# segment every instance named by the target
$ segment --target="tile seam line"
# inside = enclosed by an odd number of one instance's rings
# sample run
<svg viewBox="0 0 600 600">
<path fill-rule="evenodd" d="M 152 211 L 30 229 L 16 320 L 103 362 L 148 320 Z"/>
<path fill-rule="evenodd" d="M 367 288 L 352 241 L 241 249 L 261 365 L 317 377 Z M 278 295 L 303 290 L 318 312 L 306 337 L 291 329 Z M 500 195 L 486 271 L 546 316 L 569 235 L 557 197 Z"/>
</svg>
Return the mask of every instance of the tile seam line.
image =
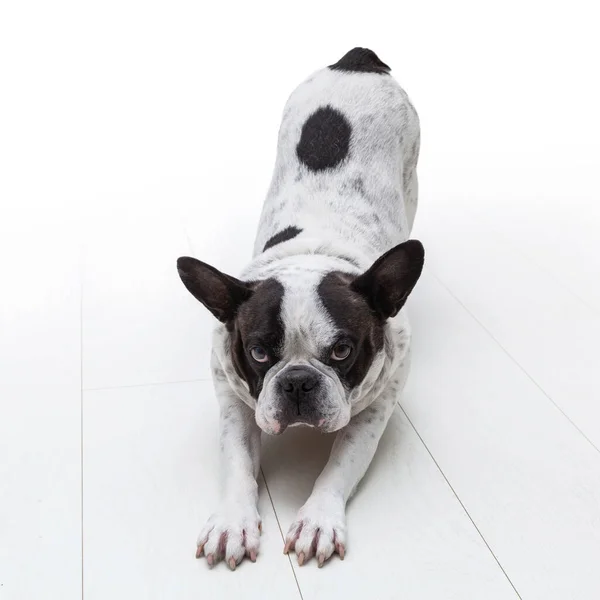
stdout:
<svg viewBox="0 0 600 600">
<path fill-rule="evenodd" d="M 519 592 L 484 536 L 472 517 L 456 491 L 452 485 L 434 456 L 410 418 L 403 406 L 398 401 L 397 405 L 403 413 L 413 429 L 448 486 L 459 503 L 470 522 L 471 522 L 477 533 L 487 548 L 489 552 L 502 572 L 519 599 L 523 600 Z"/>
<path fill-rule="evenodd" d="M 81 477 L 80 500 L 81 524 L 81 597 L 84 600 L 85 589 L 84 584 L 84 426 L 84 397 L 83 374 L 83 308 L 84 304 L 83 299 L 83 259 L 80 263 L 80 345 L 80 432 L 80 469 Z"/>
<path fill-rule="evenodd" d="M 600 453 L 600 450 L 594 443 L 549 394 L 502 344 L 493 334 L 471 311 L 460 299 L 443 281 L 435 272 L 428 268 L 428 271 L 433 277 L 487 334 L 487 335 L 518 368 L 542 393 L 568 422 L 586 441 L 596 452 Z"/>
<path fill-rule="evenodd" d="M 262 475 L 266 490 L 269 497 L 280 534 L 281 535 L 282 543 L 285 543 L 285 538 L 277 512 L 268 484 L 262 465 L 260 471 Z M 304 600 L 300 585 L 298 580 L 297 575 L 292 562 L 290 553 L 287 556 L 291 569 L 301 600 Z"/>
<path fill-rule="evenodd" d="M 154 382 L 130 384 L 109 386 L 91 387 L 83 387 L 81 391 L 86 392 L 104 391 L 144 387 L 152 387 L 157 386 L 181 384 L 203 382 L 208 382 L 212 381 L 211 377 L 206 377 L 204 378 L 200 378 L 184 380 L 180 380 L 160 382 Z"/>
</svg>

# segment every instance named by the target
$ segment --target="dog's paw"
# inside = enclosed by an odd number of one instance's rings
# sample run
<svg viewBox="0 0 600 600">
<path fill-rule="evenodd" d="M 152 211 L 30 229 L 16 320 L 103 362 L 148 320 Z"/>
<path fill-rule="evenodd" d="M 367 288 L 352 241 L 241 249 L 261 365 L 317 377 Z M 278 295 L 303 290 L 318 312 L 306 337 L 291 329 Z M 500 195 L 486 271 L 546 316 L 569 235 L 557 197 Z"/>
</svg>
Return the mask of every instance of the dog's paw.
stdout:
<svg viewBox="0 0 600 600">
<path fill-rule="evenodd" d="M 224 559 L 231 570 L 235 569 L 246 555 L 254 563 L 257 557 L 261 530 L 261 522 L 260 517 L 255 507 L 251 505 L 242 507 L 237 505 L 232 506 L 226 506 L 220 511 L 211 516 L 198 538 L 197 545 L 196 558 L 200 558 L 204 554 L 209 566 L 213 567 L 219 560 Z"/>
<path fill-rule="evenodd" d="M 345 512 L 345 507 L 343 502 L 340 498 L 328 496 L 311 497 L 299 512 L 297 518 L 289 528 L 283 553 L 288 554 L 291 550 L 295 551 L 300 567 L 315 555 L 320 568 L 331 556 L 336 551 L 342 560 L 344 559 L 346 539 Z"/>
</svg>

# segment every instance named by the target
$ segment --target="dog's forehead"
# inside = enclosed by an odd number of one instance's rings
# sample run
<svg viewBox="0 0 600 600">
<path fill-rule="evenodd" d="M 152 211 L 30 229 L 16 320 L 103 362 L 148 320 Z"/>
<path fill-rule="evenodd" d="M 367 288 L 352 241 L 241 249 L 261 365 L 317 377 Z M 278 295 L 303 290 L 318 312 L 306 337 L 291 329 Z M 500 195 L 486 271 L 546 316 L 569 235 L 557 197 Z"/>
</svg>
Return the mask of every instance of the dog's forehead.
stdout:
<svg viewBox="0 0 600 600">
<path fill-rule="evenodd" d="M 320 286 L 327 274 L 326 270 L 289 264 L 270 273 L 271 277 L 253 283 L 254 292 L 249 300 L 241 306 L 236 321 L 238 329 L 244 338 L 268 343 L 271 347 L 279 349 L 283 356 L 294 356 L 298 358 L 318 355 L 322 350 L 333 342 L 338 330 L 325 307 L 319 294 Z"/>
<path fill-rule="evenodd" d="M 285 335 L 285 354 L 298 356 L 307 354 L 317 356 L 332 345 L 342 336 L 349 336 L 359 342 L 370 335 L 374 325 L 373 315 L 364 297 L 352 290 L 350 284 L 355 276 L 347 273 L 336 271 L 306 273 L 300 278 L 297 273 L 292 277 L 281 279 L 284 292 L 281 307 L 281 319 Z"/>
<path fill-rule="evenodd" d="M 281 308 L 281 319 L 285 334 L 284 355 L 300 357 L 305 355 L 316 356 L 325 348 L 333 343 L 337 334 L 337 329 L 322 301 L 319 292 L 319 287 L 327 273 L 320 271 L 306 271 L 291 273 L 283 273 L 279 280 L 282 284 L 284 290 Z"/>
<path fill-rule="evenodd" d="M 241 308 L 239 318 L 244 336 L 255 334 L 279 348 L 284 359 L 307 360 L 320 356 L 342 336 L 347 334 L 359 341 L 368 336 L 373 326 L 373 318 L 369 308 L 363 297 L 351 290 L 350 284 L 355 275 L 338 271 L 310 262 L 299 264 L 290 261 L 269 272 L 270 278 L 257 283 L 252 298 Z"/>
</svg>

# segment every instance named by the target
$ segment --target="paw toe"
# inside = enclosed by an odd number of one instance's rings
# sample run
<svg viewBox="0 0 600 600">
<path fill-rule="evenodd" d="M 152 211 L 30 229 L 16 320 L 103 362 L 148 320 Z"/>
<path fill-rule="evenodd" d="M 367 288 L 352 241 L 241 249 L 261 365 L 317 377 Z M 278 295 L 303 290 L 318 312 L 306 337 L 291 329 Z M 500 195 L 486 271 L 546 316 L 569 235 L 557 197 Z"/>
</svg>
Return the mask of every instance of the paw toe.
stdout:
<svg viewBox="0 0 600 600">
<path fill-rule="evenodd" d="M 301 553 L 304 558 L 303 562 L 305 562 L 311 558 L 315 554 L 320 536 L 320 530 L 313 526 L 304 526 L 298 538 L 295 543 L 295 552 L 299 557 Z"/>
<path fill-rule="evenodd" d="M 334 541 L 335 533 L 330 530 L 328 531 L 322 531 L 320 535 L 318 540 L 316 552 L 320 567 L 327 560 L 331 557 L 335 549 Z"/>
<path fill-rule="evenodd" d="M 260 539 L 260 522 L 257 515 L 238 515 L 233 518 L 227 515 L 214 514 L 198 538 L 196 553 L 196 557 L 206 556 L 207 562 L 210 568 L 223 559 L 231 570 L 235 570 L 246 555 L 254 563 L 257 557 Z"/>
<path fill-rule="evenodd" d="M 345 553 L 345 522 L 343 509 L 333 512 L 322 510 L 304 509 L 300 512 L 300 518 L 294 522 L 288 531 L 284 548 L 284 554 L 295 551 L 299 566 L 303 565 L 315 556 L 319 567 L 323 566 L 336 551 L 343 560 Z"/>
</svg>

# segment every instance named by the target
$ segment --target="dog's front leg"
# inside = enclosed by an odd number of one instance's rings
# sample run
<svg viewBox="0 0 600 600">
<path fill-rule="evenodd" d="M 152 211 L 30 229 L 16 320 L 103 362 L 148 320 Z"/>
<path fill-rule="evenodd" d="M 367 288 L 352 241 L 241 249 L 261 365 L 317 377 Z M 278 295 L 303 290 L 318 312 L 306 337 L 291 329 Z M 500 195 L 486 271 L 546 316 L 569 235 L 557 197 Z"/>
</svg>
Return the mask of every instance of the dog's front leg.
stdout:
<svg viewBox="0 0 600 600">
<path fill-rule="evenodd" d="M 336 551 L 343 560 L 345 552 L 346 537 L 345 510 L 346 504 L 364 475 L 373 458 L 380 439 L 396 404 L 396 401 L 404 383 L 405 375 L 401 366 L 400 371 L 371 405 L 351 419 L 350 423 L 338 433 L 327 464 L 315 483 L 311 496 L 300 510 L 296 519 L 288 531 L 284 552 L 295 550 L 300 566 L 316 554 L 320 567 Z"/>
<path fill-rule="evenodd" d="M 220 447 L 221 495 L 219 508 L 210 518 L 198 538 L 196 558 L 206 555 L 207 562 L 211 566 L 224 557 L 232 571 L 246 555 L 254 562 L 258 553 L 261 522 L 257 507 L 258 501 L 258 493 L 257 478 L 260 466 L 260 430 L 256 424 L 253 411 L 240 400 L 229 386 L 222 370 L 213 364 L 215 388 L 220 405 Z"/>
</svg>

